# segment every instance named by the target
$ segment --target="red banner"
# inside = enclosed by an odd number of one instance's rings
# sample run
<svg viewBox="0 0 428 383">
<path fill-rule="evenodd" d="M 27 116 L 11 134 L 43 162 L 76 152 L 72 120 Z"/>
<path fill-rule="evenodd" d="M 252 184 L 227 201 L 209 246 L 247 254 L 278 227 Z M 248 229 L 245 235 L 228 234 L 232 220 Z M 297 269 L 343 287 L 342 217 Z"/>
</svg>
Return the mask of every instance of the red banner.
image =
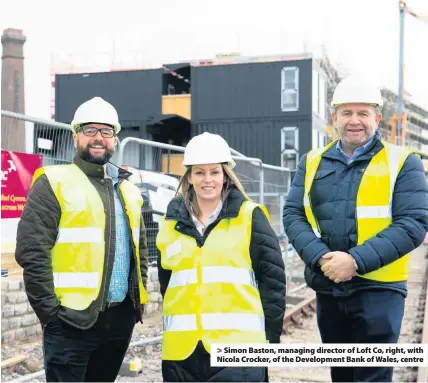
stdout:
<svg viewBox="0 0 428 383">
<path fill-rule="evenodd" d="M 1 218 L 20 218 L 27 199 L 27 197 L 35 170 L 43 165 L 43 160 L 41 155 L 30 154 L 1 150 Z"/>
</svg>

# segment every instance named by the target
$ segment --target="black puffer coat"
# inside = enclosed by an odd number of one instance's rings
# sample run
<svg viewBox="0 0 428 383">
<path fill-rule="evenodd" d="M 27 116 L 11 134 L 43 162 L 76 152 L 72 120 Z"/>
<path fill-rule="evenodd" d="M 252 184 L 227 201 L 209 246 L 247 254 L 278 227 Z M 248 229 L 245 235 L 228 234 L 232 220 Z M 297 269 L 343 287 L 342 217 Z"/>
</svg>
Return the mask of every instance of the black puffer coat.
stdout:
<svg viewBox="0 0 428 383">
<path fill-rule="evenodd" d="M 316 173 L 310 195 L 314 213 L 320 227 L 321 238 L 316 237 L 306 217 L 303 204 L 304 184 L 306 169 L 306 154 L 301 160 L 284 208 L 283 217 L 284 226 L 290 242 L 306 264 L 305 277 L 308 285 L 318 292 L 338 296 L 348 296 L 361 289 L 393 289 L 406 295 L 407 289 L 406 282 L 379 282 L 357 277 L 348 282 L 335 284 L 322 274 L 318 261 L 323 255 L 331 251 L 342 251 L 350 253 L 357 262 L 359 274 L 364 274 L 378 269 L 398 259 L 419 246 L 423 241 L 428 229 L 428 187 L 421 158 L 413 154 L 408 157 L 398 175 L 394 190 L 392 206 L 392 224 L 386 229 L 357 247 L 356 199 L 359 186 L 365 170 L 371 160 L 384 147 L 378 133 L 373 141 L 360 156 L 348 164 L 334 145 L 325 152 Z"/>
<path fill-rule="evenodd" d="M 279 343 L 282 329 L 285 309 L 285 270 L 280 247 L 277 238 L 266 217 L 260 208 L 256 208 L 253 213 L 252 232 L 250 250 L 250 255 L 255 276 L 257 281 L 265 317 L 266 336 L 270 343 Z M 166 219 L 177 220 L 180 224 L 178 230 L 183 234 L 193 237 L 197 242 L 198 246 L 202 247 L 210 233 L 221 219 L 237 217 L 244 198 L 241 192 L 234 188 L 229 194 L 216 221 L 208 226 L 203 236 L 201 236 L 194 225 L 182 198 L 178 197 L 171 201 L 167 210 Z M 159 279 L 162 296 L 164 296 L 172 271 L 163 269 L 159 258 L 158 263 Z"/>
</svg>

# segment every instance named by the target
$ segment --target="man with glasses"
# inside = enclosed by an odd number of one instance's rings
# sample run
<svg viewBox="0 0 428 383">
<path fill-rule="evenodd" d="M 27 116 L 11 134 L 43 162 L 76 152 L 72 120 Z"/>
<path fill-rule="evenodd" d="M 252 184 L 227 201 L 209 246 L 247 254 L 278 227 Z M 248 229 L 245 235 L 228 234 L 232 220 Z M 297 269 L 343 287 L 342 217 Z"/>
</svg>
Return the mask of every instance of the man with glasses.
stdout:
<svg viewBox="0 0 428 383">
<path fill-rule="evenodd" d="M 28 299 L 43 327 L 43 344 L 46 378 L 47 382 L 72 381 L 76 382 L 91 381 L 115 381 L 130 341 L 135 323 L 142 320 L 143 306 L 148 300 L 146 287 L 148 265 L 146 232 L 141 214 L 142 198 L 139 189 L 126 179 L 132 174 L 109 163 L 118 141 L 117 135 L 121 128 L 116 111 L 113 106 L 98 96 L 84 103 L 77 109 L 71 126 L 76 153 L 72 164 L 47 166 L 37 170 L 18 228 L 17 237 L 16 260 L 24 271 L 24 281 Z"/>
</svg>

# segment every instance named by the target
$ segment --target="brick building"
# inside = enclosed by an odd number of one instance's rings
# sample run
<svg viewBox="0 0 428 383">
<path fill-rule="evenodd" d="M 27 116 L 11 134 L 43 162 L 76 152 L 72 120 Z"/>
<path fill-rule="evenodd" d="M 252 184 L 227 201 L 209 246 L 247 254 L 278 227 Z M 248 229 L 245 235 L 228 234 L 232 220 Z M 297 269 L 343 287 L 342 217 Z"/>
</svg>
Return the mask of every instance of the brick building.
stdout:
<svg viewBox="0 0 428 383">
<path fill-rule="evenodd" d="M 2 58 L 1 89 L 1 109 L 18 113 L 25 113 L 24 73 L 24 58 L 23 47 L 26 40 L 22 30 L 10 28 L 3 31 L 1 42 L 3 47 Z M 2 118 L 2 128 L 1 133 L 2 149 L 25 152 L 25 122 Z"/>
</svg>

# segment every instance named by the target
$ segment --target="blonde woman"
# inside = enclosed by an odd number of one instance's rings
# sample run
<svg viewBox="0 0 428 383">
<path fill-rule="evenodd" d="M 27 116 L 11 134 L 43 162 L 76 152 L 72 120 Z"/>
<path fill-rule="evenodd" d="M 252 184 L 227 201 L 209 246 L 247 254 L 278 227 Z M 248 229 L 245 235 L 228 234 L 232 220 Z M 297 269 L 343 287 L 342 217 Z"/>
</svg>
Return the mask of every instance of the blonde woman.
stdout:
<svg viewBox="0 0 428 383">
<path fill-rule="evenodd" d="M 164 319 L 162 361 L 163 381 L 268 381 L 267 369 L 263 367 L 210 367 L 210 350 L 213 343 L 233 344 L 244 343 L 279 343 L 285 307 L 285 271 L 278 240 L 268 221 L 266 208 L 251 202 L 233 169 L 235 165 L 229 147 L 223 138 L 214 134 L 204 133 L 193 138 L 186 147 L 183 164 L 187 168 L 180 185 L 181 194 L 170 202 L 157 238 L 157 244 L 161 255 L 158 264 L 161 292 L 164 298 L 163 309 Z"/>
</svg>

